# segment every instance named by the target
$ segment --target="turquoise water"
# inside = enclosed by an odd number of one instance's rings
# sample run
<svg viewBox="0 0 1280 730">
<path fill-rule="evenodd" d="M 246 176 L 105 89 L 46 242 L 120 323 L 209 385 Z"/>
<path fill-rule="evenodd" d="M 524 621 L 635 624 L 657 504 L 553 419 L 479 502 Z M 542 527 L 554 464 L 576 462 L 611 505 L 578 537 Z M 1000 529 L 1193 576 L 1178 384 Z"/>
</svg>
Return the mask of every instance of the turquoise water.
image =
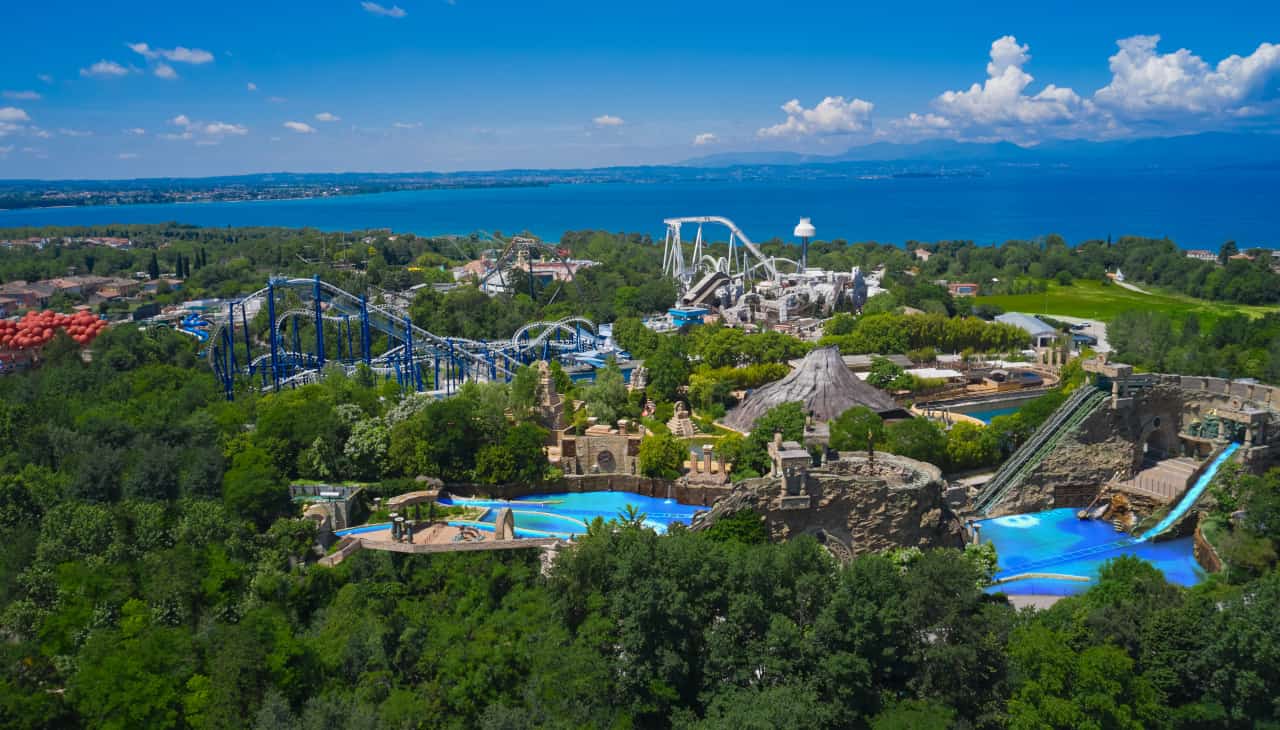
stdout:
<svg viewBox="0 0 1280 730">
<path fill-rule="evenodd" d="M 991 541 L 996 547 L 1000 569 L 996 578 L 1005 578 L 1031 572 L 1061 574 L 1090 578 L 1088 583 L 1061 580 L 1027 579 L 996 586 L 990 590 L 1013 594 L 1067 595 L 1085 591 L 1096 578 L 1098 569 L 1107 559 L 1123 555 L 1134 555 L 1150 562 L 1163 571 L 1169 582 L 1186 586 L 1194 585 L 1202 579 L 1203 572 L 1193 557 L 1192 537 L 1162 542 L 1140 542 L 1123 533 L 1116 532 L 1110 524 L 1102 521 L 1077 519 L 1075 508 L 1060 508 L 1037 513 L 1007 516 L 979 521 L 981 539 Z"/>
<path fill-rule="evenodd" d="M 587 524 L 597 517 L 607 520 L 614 519 L 630 504 L 646 515 L 645 525 L 659 532 L 664 532 L 671 523 L 690 524 L 693 514 L 705 508 L 628 492 L 602 492 L 552 493 L 532 495 L 509 501 L 452 497 L 441 499 L 439 503 L 444 504 L 491 507 L 479 521 L 491 525 L 500 507 L 512 508 L 517 535 L 534 537 L 553 536 L 565 537 L 585 533 Z"/>
<path fill-rule="evenodd" d="M 425 235 L 499 230 L 509 233 L 525 230 L 555 241 L 566 231 L 589 228 L 650 234 L 660 242 L 664 233 L 663 218 L 679 215 L 722 215 L 731 218 L 754 240 L 778 237 L 790 242 L 796 218 L 811 215 L 821 238 L 902 243 L 911 240 L 967 239 L 987 244 L 1059 233 L 1072 242 L 1127 234 L 1170 237 L 1183 247 L 1217 249 L 1223 240 L 1237 240 L 1242 246 L 1280 246 L 1280 216 L 1273 202 L 1280 187 L 1280 170 L 1126 171 L 1023 170 L 996 168 L 986 177 L 737 181 L 555 185 L 546 187 L 434 190 L 299 200 L 117 206 L 0 211 L 0 227 L 178 222 L 209 226 L 307 226 L 330 231 L 382 227 Z M 709 228 L 708 234 L 721 241 L 727 233 Z"/>
<path fill-rule="evenodd" d="M 1011 415 L 1019 411 L 1019 407 L 1010 407 L 1006 408 L 1002 408 L 970 412 L 966 414 L 989 424 L 995 418 L 1000 416 Z"/>
</svg>

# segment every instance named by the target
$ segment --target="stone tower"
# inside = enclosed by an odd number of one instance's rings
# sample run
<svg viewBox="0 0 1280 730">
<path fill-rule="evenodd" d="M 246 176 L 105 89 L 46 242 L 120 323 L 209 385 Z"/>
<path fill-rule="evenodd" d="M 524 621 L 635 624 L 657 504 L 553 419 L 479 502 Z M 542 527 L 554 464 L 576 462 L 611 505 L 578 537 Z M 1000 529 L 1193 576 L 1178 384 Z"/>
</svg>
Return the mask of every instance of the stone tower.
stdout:
<svg viewBox="0 0 1280 730">
<path fill-rule="evenodd" d="M 541 425 L 553 433 L 564 429 L 564 404 L 562 396 L 557 392 L 555 382 L 548 363 L 541 360 L 538 364 L 539 384 L 539 402 L 537 408 L 537 416 Z"/>
</svg>

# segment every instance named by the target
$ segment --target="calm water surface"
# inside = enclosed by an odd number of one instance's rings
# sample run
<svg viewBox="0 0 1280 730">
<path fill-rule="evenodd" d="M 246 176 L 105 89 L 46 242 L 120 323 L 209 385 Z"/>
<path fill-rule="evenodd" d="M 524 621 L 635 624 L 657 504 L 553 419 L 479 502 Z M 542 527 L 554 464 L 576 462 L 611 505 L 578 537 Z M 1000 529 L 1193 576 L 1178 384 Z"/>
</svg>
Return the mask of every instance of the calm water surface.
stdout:
<svg viewBox="0 0 1280 730">
<path fill-rule="evenodd" d="M 1224 240 L 1235 240 L 1243 246 L 1280 247 L 1280 170 L 1187 172 L 1086 172 L 1051 170 L 1000 170 L 986 177 L 808 181 L 640 183 L 557 185 L 547 187 L 416 191 L 305 200 L 119 206 L 0 211 L 0 226 L 178 222 L 208 226 L 309 226 L 332 231 L 383 227 L 426 235 L 484 230 L 511 233 L 526 230 L 552 240 L 568 230 L 598 229 L 649 234 L 659 239 L 664 234 L 663 217 L 722 214 L 734 220 L 752 239 L 789 238 L 799 216 L 812 216 L 820 238 L 901 243 L 910 240 L 966 239 L 988 244 L 1058 232 L 1072 242 L 1128 234 L 1170 237 L 1184 247 L 1217 248 Z"/>
</svg>

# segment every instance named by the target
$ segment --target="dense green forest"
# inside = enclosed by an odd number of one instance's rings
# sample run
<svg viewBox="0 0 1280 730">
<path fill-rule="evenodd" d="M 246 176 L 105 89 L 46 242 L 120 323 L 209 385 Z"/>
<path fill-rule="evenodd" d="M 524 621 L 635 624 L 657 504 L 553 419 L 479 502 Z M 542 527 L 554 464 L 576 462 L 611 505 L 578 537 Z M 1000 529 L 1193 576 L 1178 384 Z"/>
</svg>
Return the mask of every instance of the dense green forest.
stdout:
<svg viewBox="0 0 1280 730">
<path fill-rule="evenodd" d="M 1223 510 L 1244 507 L 1250 519 L 1228 527 L 1249 562 L 1192 590 L 1170 586 L 1154 568 L 1130 558 L 1111 563 L 1094 589 L 1042 613 L 1018 613 L 999 596 L 983 592 L 991 566 L 957 550 L 866 555 L 842 567 L 809 538 L 769 545 L 749 512 L 702 534 L 679 529 L 660 537 L 632 518 L 594 527 L 543 576 L 535 553 L 411 556 L 361 552 L 334 569 L 314 566 L 312 524 L 298 519 L 284 489 L 290 475 L 308 469 L 315 430 L 400 410 L 413 425 L 410 469 L 464 469 L 483 428 L 519 429 L 484 419 L 504 405 L 491 390 L 416 409 L 360 380 L 334 376 L 308 389 L 226 403 L 184 338 L 117 327 L 99 340 L 88 364 L 67 347 L 39 370 L 1 380 L 4 477 L 0 477 L 0 631 L 0 713 L 8 727 L 196 728 L 851 727 L 1244 728 L 1278 720 L 1280 574 L 1275 572 L 1280 476 L 1234 479 L 1219 486 Z M 520 406 L 522 384 L 512 384 L 505 407 Z M 438 430 L 468 420 L 459 434 Z"/>
<path fill-rule="evenodd" d="M 1066 284 L 1075 279 L 1102 280 L 1107 272 L 1123 271 L 1127 280 L 1165 288 L 1171 291 L 1208 300 L 1247 304 L 1266 304 L 1280 302 L 1280 275 L 1272 270 L 1273 258 L 1269 249 L 1251 250 L 1252 260 L 1230 258 L 1239 252 L 1234 243 L 1223 244 L 1218 263 L 1188 258 L 1185 251 L 1168 239 L 1123 237 L 1115 242 L 1094 240 L 1071 247 L 1059 236 L 1050 235 L 1037 242 L 1012 241 L 1000 246 L 979 246 L 970 242 L 944 242 L 925 246 L 932 254 L 927 261 L 917 262 L 923 277 L 979 282 L 987 293 L 1011 294 L 1026 293 L 1049 278 Z"/>
<path fill-rule="evenodd" d="M 270 275 L 317 276 L 349 291 L 369 294 L 373 302 L 382 301 L 383 291 L 400 291 L 418 284 L 454 281 L 448 269 L 502 248 L 503 243 L 487 235 L 424 237 L 378 230 L 335 234 L 309 229 L 263 228 L 205 228 L 172 224 L 55 228 L 4 229 L 0 238 L 46 237 L 51 241 L 44 249 L 22 246 L 0 251 L 0 282 L 47 279 L 69 273 L 126 276 L 148 271 L 154 259 L 159 274 L 183 279 L 182 291 L 160 296 L 161 304 L 206 297 L 232 298 L 261 289 Z M 665 310 L 676 298 L 675 284 L 661 276 L 660 259 L 647 236 L 567 231 L 560 244 L 571 256 L 601 263 L 580 271 L 575 284 L 531 287 L 516 282 L 516 294 L 492 298 L 470 286 L 442 294 L 427 288 L 411 310 L 416 323 L 436 333 L 473 338 L 503 338 L 529 321 L 578 314 L 606 323 L 621 315 L 640 315 Z M 108 236 L 132 239 L 134 246 L 123 250 L 62 239 Z M 77 302 L 67 300 L 54 305 L 64 309 Z"/>
<path fill-rule="evenodd" d="M 66 337 L 51 341 L 37 370 L 0 377 L 0 725 L 17 728 L 590 728 L 949 728 L 1246 728 L 1280 723 L 1280 575 L 1275 568 L 1280 531 L 1280 471 L 1260 478 L 1231 473 L 1214 486 L 1213 534 L 1230 569 L 1190 591 L 1170 585 L 1151 566 L 1129 558 L 1111 563 L 1094 589 L 1043 612 L 1016 612 L 1002 597 L 985 592 L 992 565 L 973 551 L 898 551 L 838 564 L 812 539 L 768 545 L 756 515 L 744 512 L 706 532 L 652 533 L 631 515 L 594 528 L 543 574 L 535 552 L 415 556 L 360 552 L 333 569 L 315 565 L 314 524 L 300 519 L 286 487 L 294 479 L 360 480 L 374 496 L 405 492 L 416 475 L 490 483 L 555 480 L 540 450 L 544 435 L 531 418 L 537 380 L 525 369 L 509 384 L 471 386 L 445 402 L 409 396 L 366 373 L 330 373 L 319 383 L 275 394 L 240 393 L 228 402 L 190 337 L 121 324 L 99 336 L 86 359 Z M 776 380 L 811 345 L 778 333 L 750 335 L 712 325 L 665 337 L 646 330 L 635 317 L 662 299 L 649 250 L 603 233 L 567 236 L 576 256 L 607 260 L 580 282 L 598 316 L 621 315 L 614 333 L 651 368 L 647 391 L 629 394 L 616 367 L 604 368 L 594 384 L 573 384 L 554 367 L 558 388 L 584 403 L 569 419 L 637 417 L 646 398 L 658 406 L 641 449 L 645 473 L 670 475 L 673 439 L 662 425 L 678 396 L 691 400 L 704 420 L 734 405 L 734 391 Z M 1061 400 L 1059 391 L 978 433 L 944 435 L 920 418 L 887 426 L 856 410 L 833 425 L 833 437 L 856 442 L 868 429 L 885 429 L 878 446 L 959 469 L 1001 457 Z M 206 230 L 177 247 L 209 263 L 192 273 L 193 286 L 256 287 L 274 266 L 305 275 L 325 236 L 227 233 Z M 776 428 L 791 438 L 804 426 L 804 412 L 790 403 L 769 413 L 752 433 L 723 440 L 738 479 L 761 470 L 764 444 Z M 447 325 L 504 332 L 503 309 L 520 296 L 480 300 L 464 288 L 445 294 L 444 309 L 469 296 L 476 311 Z M 889 337 L 909 324 L 888 314 L 834 324 L 830 337 Z M 441 253 L 416 238 L 386 271 L 410 278 L 407 262 Z M 963 320 L 940 320 L 957 337 L 1003 336 Z M 1220 323 L 1208 334 L 1252 352 L 1254 341 Z M 551 312 L 575 293 L 569 287 L 529 306 Z M 936 307 L 955 306 L 933 289 L 909 287 Z M 415 317 L 447 317 L 422 299 Z M 334 273 L 360 281 L 377 267 Z M 143 258 L 109 265 L 125 272 Z"/>
<path fill-rule="evenodd" d="M 1118 360 L 1129 362 L 1153 371 L 1232 378 L 1245 377 L 1280 385 L 1280 312 L 1258 318 L 1251 318 L 1241 315 L 1219 318 L 1207 329 L 1203 329 L 1200 319 L 1193 315 L 1176 321 L 1163 311 L 1131 311 L 1120 314 L 1109 325 L 1108 334 Z"/>
</svg>

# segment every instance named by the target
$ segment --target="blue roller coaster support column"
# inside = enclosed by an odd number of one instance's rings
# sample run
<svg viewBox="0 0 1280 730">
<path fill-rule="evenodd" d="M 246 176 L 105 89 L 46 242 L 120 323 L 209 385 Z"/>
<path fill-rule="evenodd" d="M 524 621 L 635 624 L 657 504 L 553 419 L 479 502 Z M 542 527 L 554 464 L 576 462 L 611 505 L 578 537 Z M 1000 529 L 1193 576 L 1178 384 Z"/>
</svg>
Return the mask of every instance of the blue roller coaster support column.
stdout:
<svg viewBox="0 0 1280 730">
<path fill-rule="evenodd" d="M 236 371 L 235 346 L 236 346 L 235 337 L 234 303 L 228 303 L 228 328 L 225 343 L 228 349 L 230 357 L 229 365 L 231 371 Z"/>
<path fill-rule="evenodd" d="M 440 361 L 438 356 L 433 358 L 433 378 L 432 385 L 434 390 L 440 390 L 441 386 L 440 375 Z"/>
<path fill-rule="evenodd" d="M 242 301 L 241 308 L 241 329 L 244 330 L 244 366 L 250 370 L 251 374 L 253 370 L 253 351 L 248 342 L 248 312 L 244 311 L 244 305 Z"/>
<path fill-rule="evenodd" d="M 274 283 L 268 282 L 268 304 L 270 359 L 270 366 L 272 373 L 272 385 L 274 390 L 278 391 L 281 371 L 281 365 L 278 360 L 278 334 L 276 328 L 276 323 L 274 289 Z"/>
<path fill-rule="evenodd" d="M 355 352 L 353 346 L 352 331 L 352 327 L 349 316 L 344 315 L 344 322 L 346 326 L 347 334 L 347 357 L 350 361 L 355 359 Z"/>
<path fill-rule="evenodd" d="M 454 345 L 452 340 L 450 338 L 449 343 L 447 371 L 451 371 L 456 375 L 459 371 L 456 366 L 456 359 L 454 355 Z M 446 396 L 452 393 L 452 378 L 451 376 L 446 384 Z"/>
<path fill-rule="evenodd" d="M 230 330 L 224 329 L 222 333 L 222 356 L 223 360 L 222 377 L 224 390 L 229 401 L 234 399 L 234 379 L 235 373 L 234 350 L 234 340 Z"/>
<path fill-rule="evenodd" d="M 360 299 L 361 313 L 362 358 L 366 365 L 370 365 L 371 361 L 371 346 L 367 300 L 366 295 L 361 295 Z"/>
<path fill-rule="evenodd" d="M 325 357 L 323 324 L 321 302 L 321 283 L 318 273 L 314 278 L 313 301 L 314 299 L 314 312 L 316 332 L 316 352 L 318 367 L 323 368 L 325 361 Z"/>
<path fill-rule="evenodd" d="M 410 318 L 407 315 L 404 320 L 406 346 L 405 347 L 406 366 L 410 372 L 411 383 L 416 391 L 422 391 L 422 387 L 421 372 L 414 362 L 413 341 L 413 326 Z"/>
</svg>

